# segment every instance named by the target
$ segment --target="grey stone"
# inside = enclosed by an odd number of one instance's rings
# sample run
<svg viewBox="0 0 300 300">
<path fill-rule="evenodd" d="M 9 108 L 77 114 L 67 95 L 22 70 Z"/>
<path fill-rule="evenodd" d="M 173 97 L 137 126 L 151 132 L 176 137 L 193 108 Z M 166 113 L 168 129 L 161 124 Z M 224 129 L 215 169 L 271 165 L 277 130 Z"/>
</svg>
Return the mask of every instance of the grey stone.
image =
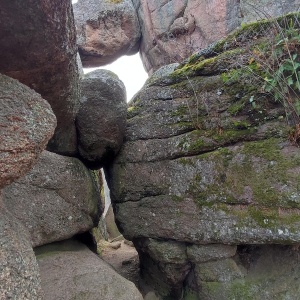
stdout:
<svg viewBox="0 0 300 300">
<path fill-rule="evenodd" d="M 178 264 L 187 262 L 186 247 L 185 245 L 174 241 L 167 241 L 167 242 L 155 240 L 150 238 L 148 243 L 144 243 L 144 248 L 145 246 L 147 247 L 147 251 L 150 256 L 157 261 L 161 263 L 173 263 Z"/>
<path fill-rule="evenodd" d="M 201 286 L 201 282 L 231 282 L 238 278 L 243 278 L 244 276 L 243 272 L 239 268 L 233 259 L 227 258 L 229 259 L 223 259 L 216 261 L 205 262 L 205 263 L 196 264 L 195 271 L 196 277 L 199 282 L 198 284 Z"/>
<path fill-rule="evenodd" d="M 194 263 L 200 263 L 209 261 L 216 260 L 233 257 L 236 254 L 237 246 L 226 245 L 218 244 L 211 244 L 207 245 L 194 245 L 187 247 L 187 253 L 188 259 Z"/>
<path fill-rule="evenodd" d="M 82 103 L 76 119 L 76 123 L 78 132 L 78 138 L 79 152 L 82 158 L 88 166 L 94 169 L 98 169 L 105 164 L 107 164 L 112 160 L 119 150 L 122 144 L 126 127 L 126 115 L 127 111 L 126 94 L 124 85 L 115 74 L 107 70 L 96 70 L 85 75 L 81 83 L 82 91 Z"/>
<path fill-rule="evenodd" d="M 286 14 L 290 12 L 294 12 L 299 11 L 300 0 L 281 1 L 263 0 L 264 1 L 250 0 L 241 0 L 241 13 L 242 19 L 244 23 L 253 22 L 254 20 L 267 19 L 273 17 L 277 17 Z"/>
<path fill-rule="evenodd" d="M 179 299 L 184 288 L 186 295 L 198 294 L 200 299 L 247 299 L 251 300 L 251 289 L 258 289 L 258 283 L 251 283 L 251 278 L 243 279 L 248 269 L 238 261 L 238 255 L 234 255 L 237 245 L 262 244 L 294 244 L 300 242 L 299 191 L 299 148 L 290 141 L 289 126 L 283 116 L 286 112 L 283 106 L 267 95 L 261 93 L 262 81 L 245 81 L 241 70 L 247 70 L 249 56 L 243 51 L 271 37 L 267 34 L 253 37 L 254 25 L 246 27 L 212 46 L 212 56 L 195 55 L 170 73 L 150 79 L 130 104 L 124 145 L 107 173 L 117 222 L 124 237 L 134 241 L 139 252 L 143 276 L 164 298 Z M 178 265 L 166 261 L 171 247 L 169 241 L 187 245 L 187 263 Z M 218 244 L 223 246 L 211 246 L 211 253 L 204 252 L 201 263 L 201 250 L 208 244 Z M 256 99 L 259 109 L 254 108 L 249 99 Z M 273 295 L 269 284 L 263 295 Z M 156 240 L 152 247 L 147 246 L 150 238 Z M 281 275 L 277 274 L 272 280 L 280 280 Z M 241 290 L 249 286 L 250 291 L 245 293 Z M 236 72 L 242 75 L 231 77 Z M 231 80 L 226 82 L 226 73 Z M 224 251 L 218 251 L 224 246 Z"/>
<path fill-rule="evenodd" d="M 118 274 L 107 264 L 85 246 L 75 241 L 66 241 L 59 243 L 55 243 L 35 249 L 40 271 L 42 288 L 45 295 L 45 300 L 63 300 L 80 299 L 84 296 L 84 299 L 95 300 L 99 299 L 106 300 L 113 300 L 115 299 L 126 300 L 130 299 L 135 300 L 143 300 L 142 296 L 133 283 L 127 280 Z"/>
<path fill-rule="evenodd" d="M 230 281 L 217 282 L 217 281 L 204 282 L 204 281 L 198 282 L 199 286 L 199 290 L 198 297 L 202 299 L 218 299 L 222 300 L 233 299 L 252 299 L 256 300 L 265 299 L 269 300 L 273 299 L 277 300 L 284 299 L 297 299 L 299 292 L 299 262 L 298 264 L 299 249 L 298 245 L 292 246 L 268 245 L 262 245 L 260 246 L 244 246 L 244 250 L 239 253 L 242 263 L 237 263 L 240 269 L 246 268 L 246 270 L 244 278 L 237 278 Z M 225 277 L 231 273 L 225 272 L 221 271 Z M 199 272 L 201 269 L 199 264 Z"/>
<path fill-rule="evenodd" d="M 24 226 L 11 214 L 4 207 L 1 198 L 0 201 L 0 287 L 0 299 L 10 299 L 39 300 L 43 299 L 42 296 L 41 285 L 38 267 L 36 260 L 30 241 L 30 237 L 28 232 Z"/>
<path fill-rule="evenodd" d="M 182 286 L 185 279 L 191 268 L 191 264 L 188 262 L 186 252 L 186 247 L 183 243 L 179 243 L 174 241 L 165 241 L 150 239 L 139 239 L 135 241 L 135 246 L 138 252 L 139 252 L 141 273 L 143 279 L 146 283 L 154 288 L 160 295 L 173 297 L 175 299 L 182 295 Z"/>
<path fill-rule="evenodd" d="M 3 194 L 3 199 L 8 210 L 18 218 L 23 223 L 30 233 L 32 243 L 34 247 L 45 244 L 69 238 L 79 233 L 87 231 L 97 225 L 101 211 L 100 207 L 100 192 L 93 174 L 76 158 L 66 157 L 56 154 L 50 152 L 44 151 L 31 171 L 23 177 L 4 189 Z"/>
<path fill-rule="evenodd" d="M 299 153 L 298 148 L 287 143 L 282 145 L 282 139 L 272 139 L 264 141 L 248 142 L 231 147 L 220 149 L 201 155 L 175 159 L 168 161 L 125 163 L 115 164 L 113 173 L 115 177 L 111 185 L 112 196 L 117 205 L 116 216 L 125 236 L 130 239 L 139 236 L 168 239 L 196 243 L 223 243 L 227 244 L 254 243 L 291 243 L 299 241 L 300 235 L 293 229 L 299 227 L 298 211 L 289 206 L 298 201 L 297 190 L 298 175 L 293 170 L 297 170 Z M 272 194 L 267 197 L 260 194 L 261 189 L 272 190 Z M 269 153 L 268 160 L 264 154 L 258 154 L 260 148 Z M 132 211 L 136 212 L 136 218 L 125 217 Z M 273 207 L 267 207 L 268 199 L 272 199 Z M 285 214 L 280 213 L 280 207 L 286 206 Z M 285 182 L 286 174 L 290 174 L 288 186 Z M 290 168 L 285 165 L 286 161 L 290 161 Z M 224 180 L 220 180 L 223 173 Z"/>
</svg>

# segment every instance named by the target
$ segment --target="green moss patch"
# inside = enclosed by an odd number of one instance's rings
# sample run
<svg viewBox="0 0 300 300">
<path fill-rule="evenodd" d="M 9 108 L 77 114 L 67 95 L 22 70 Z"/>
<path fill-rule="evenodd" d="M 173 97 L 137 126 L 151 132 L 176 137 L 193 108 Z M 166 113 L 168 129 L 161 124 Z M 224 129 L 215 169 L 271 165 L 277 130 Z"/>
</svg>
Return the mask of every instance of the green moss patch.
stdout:
<svg viewBox="0 0 300 300">
<path fill-rule="evenodd" d="M 205 153 L 200 155 L 195 158 L 185 159 L 182 163 L 189 164 L 194 164 L 195 172 L 194 178 L 189 185 L 188 192 L 199 206 L 218 203 L 238 204 L 280 208 L 296 208 L 300 209 L 300 176 L 299 172 L 290 170 L 297 170 L 300 166 L 300 152 L 289 155 L 283 154 L 280 139 L 271 138 L 267 140 L 247 142 L 237 150 L 233 150 L 229 148 L 220 148 L 212 152 Z M 197 165 L 204 165 L 204 162 L 208 162 L 209 169 L 196 171 Z"/>
</svg>

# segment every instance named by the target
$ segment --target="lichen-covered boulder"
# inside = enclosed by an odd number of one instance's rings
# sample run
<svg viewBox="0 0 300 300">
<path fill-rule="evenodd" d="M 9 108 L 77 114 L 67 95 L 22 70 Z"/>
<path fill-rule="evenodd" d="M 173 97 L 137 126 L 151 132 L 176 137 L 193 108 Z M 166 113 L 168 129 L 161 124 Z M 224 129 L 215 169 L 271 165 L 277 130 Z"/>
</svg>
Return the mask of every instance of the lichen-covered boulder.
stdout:
<svg viewBox="0 0 300 300">
<path fill-rule="evenodd" d="M 69 238 L 79 233 L 85 232 L 97 225 L 101 213 L 100 200 L 100 192 L 97 184 L 95 175 L 83 165 L 81 161 L 76 158 L 67 157 L 46 151 L 44 151 L 30 172 L 3 190 L 3 200 L 8 210 L 18 218 L 26 227 L 30 233 L 32 243 L 33 247 Z"/>
<path fill-rule="evenodd" d="M 125 87 L 122 81 L 113 72 L 106 70 L 96 70 L 85 75 L 81 82 L 82 95 L 80 108 L 76 119 L 76 123 L 78 134 L 78 143 L 79 153 L 84 162 L 91 168 L 96 169 L 110 162 L 118 152 L 122 144 L 126 127 L 126 116 L 127 112 L 126 93 Z"/>
<path fill-rule="evenodd" d="M 48 141 L 53 134 L 56 124 L 56 120 L 49 104 L 38 94 L 33 90 L 17 81 L 4 75 L 0 75 L 0 189 L 7 185 L 27 172 L 35 161 L 37 157 L 44 149 Z"/>
<path fill-rule="evenodd" d="M 41 285 L 38 267 L 36 260 L 30 241 L 30 237 L 27 229 L 4 207 L 0 194 L 0 287 L 0 299 L 27 299 L 38 300 L 43 299 L 42 296 Z"/>
<path fill-rule="evenodd" d="M 180 287 L 187 293 L 195 291 L 200 299 L 220 299 L 212 292 L 216 282 L 234 283 L 244 279 L 246 273 L 244 264 L 241 268 L 235 258 L 242 255 L 239 251 L 235 254 L 236 246 L 256 244 L 275 244 L 292 245 L 300 242 L 300 199 L 299 186 L 300 150 L 292 137 L 293 129 L 285 118 L 290 112 L 270 94 L 263 91 L 264 82 L 252 77 L 253 71 L 253 58 L 256 47 L 270 38 L 267 21 L 261 27 L 256 24 L 247 26 L 207 49 L 193 56 L 185 63 L 161 76 L 154 75 L 129 104 L 127 128 L 124 145 L 108 172 L 112 199 L 121 233 L 127 238 L 134 240 L 140 254 L 143 278 L 160 278 L 162 283 L 160 293 L 165 297 L 180 299 Z M 157 241 L 178 242 L 182 247 L 217 244 L 233 246 L 223 258 L 216 249 L 212 248 L 213 261 L 206 259 L 207 253 L 192 254 L 187 250 L 186 265 L 191 264 L 185 278 L 171 282 L 169 276 L 176 273 L 181 266 L 164 263 L 163 259 L 172 247 L 149 247 L 149 238 Z M 239 290 L 231 291 L 224 299 L 239 298 Z M 291 289 L 295 298 L 299 282 L 298 278 Z M 295 17 L 291 15 L 285 19 L 278 19 L 278 26 Z M 269 290 L 274 299 L 282 299 L 279 291 L 274 293 Z M 276 273 L 276 281 L 284 280 L 286 275 Z M 251 277 L 246 277 L 245 285 L 251 287 Z M 257 28 L 265 28 L 264 33 L 254 34 Z M 285 297 L 290 297 L 291 293 L 284 291 Z M 250 289 L 259 288 L 256 282 Z M 254 273 L 260 271 L 251 266 Z M 287 247 L 285 255 L 291 250 Z M 250 248 L 249 253 L 255 255 Z M 205 289 L 210 291 L 204 295 Z M 212 288 L 206 289 L 205 284 Z M 266 289 L 272 288 L 266 284 Z"/>
<path fill-rule="evenodd" d="M 55 133 L 48 146 L 49 151 L 69 155 L 77 154 L 77 141 L 75 125 L 75 116 L 77 112 L 79 103 L 78 82 L 78 73 L 76 59 L 77 48 L 76 43 L 75 28 L 71 0 L 40 1 L 28 0 L 21 1 L 14 0 L 1 2 L 0 19 L 0 26 L 1 30 L 0 39 L 0 72 L 18 80 L 42 95 L 50 104 L 57 118 L 57 125 Z"/>
<path fill-rule="evenodd" d="M 74 12 L 77 35 L 77 41 L 82 61 L 84 67 L 95 67 L 104 65 L 112 62 L 123 55 L 130 55 L 138 52 L 140 36 L 140 28 L 136 10 L 133 5 L 131 0 L 108 0 L 104 1 L 92 0 L 79 0 L 74 6 Z"/>
<path fill-rule="evenodd" d="M 44 300 L 50 300 L 54 299 L 59 300 L 84 299 L 91 299 L 111 300 L 115 299 L 126 300 L 142 300 L 143 297 L 133 283 L 127 280 L 114 271 L 110 266 L 89 250 L 86 246 L 75 241 L 70 240 L 59 243 L 55 243 L 37 248 L 35 249 L 40 271 L 42 288 L 45 295 Z"/>
</svg>

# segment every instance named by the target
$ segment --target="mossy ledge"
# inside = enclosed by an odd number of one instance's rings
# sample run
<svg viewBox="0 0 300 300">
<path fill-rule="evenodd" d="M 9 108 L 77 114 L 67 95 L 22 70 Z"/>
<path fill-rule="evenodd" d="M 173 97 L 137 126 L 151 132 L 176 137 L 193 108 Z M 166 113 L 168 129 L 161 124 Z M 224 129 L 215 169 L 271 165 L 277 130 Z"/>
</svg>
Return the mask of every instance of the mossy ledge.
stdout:
<svg viewBox="0 0 300 300">
<path fill-rule="evenodd" d="M 182 64 L 177 67 L 174 72 L 167 76 L 174 82 L 180 81 L 188 76 L 191 77 L 196 76 L 201 74 L 206 75 L 211 74 L 215 74 L 216 66 L 222 66 L 222 62 L 226 56 L 228 57 L 232 57 L 232 61 L 236 55 L 240 54 L 244 51 L 245 45 L 252 41 L 253 45 L 261 43 L 261 39 L 268 29 L 270 30 L 276 26 L 284 28 L 288 22 L 292 22 L 296 19 L 300 19 L 300 13 L 290 13 L 282 17 L 254 22 L 243 25 L 225 38 L 194 54 Z M 223 68 L 226 68 L 225 64 Z"/>
</svg>

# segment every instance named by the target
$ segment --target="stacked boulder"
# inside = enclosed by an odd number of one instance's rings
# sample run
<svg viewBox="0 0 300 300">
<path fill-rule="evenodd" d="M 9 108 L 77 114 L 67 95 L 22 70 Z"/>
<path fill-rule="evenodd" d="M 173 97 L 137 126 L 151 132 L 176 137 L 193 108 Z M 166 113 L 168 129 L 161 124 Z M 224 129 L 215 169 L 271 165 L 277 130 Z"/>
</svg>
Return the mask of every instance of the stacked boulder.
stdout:
<svg viewBox="0 0 300 300">
<path fill-rule="evenodd" d="M 82 61 L 84 67 L 95 67 L 107 64 L 112 62 L 123 55 L 129 55 L 137 53 L 139 48 L 139 42 L 141 34 L 137 13 L 131 0 L 111 0 L 107 1 L 87 0 L 79 0 L 74 6 L 74 14 L 76 23 L 77 37 L 77 41 Z"/>
<path fill-rule="evenodd" d="M 126 97 L 124 85 L 114 74 L 104 71 L 98 71 L 85 77 L 79 74 L 75 29 L 72 6 L 69 0 L 39 1 L 26 0 L 1 3 L 0 18 L 1 35 L 0 70 L 0 86 L 0 136 L 0 186 L 1 190 L 0 213 L 0 275 L 0 299 L 71 299 L 81 297 L 82 293 L 89 299 L 143 299 L 134 284 L 120 276 L 91 251 L 94 247 L 89 231 L 97 225 L 102 211 L 100 195 L 101 188 L 98 169 L 109 162 L 120 148 L 125 128 L 126 114 Z"/>
<path fill-rule="evenodd" d="M 222 38 L 243 23 L 263 18 L 282 15 L 299 9 L 300 0 L 287 1 L 228 0 L 224 1 L 216 0 L 207 1 L 199 0 L 171 0 L 167 1 L 147 0 L 123 0 L 119 1 L 111 0 L 102 1 L 92 0 L 79 0 L 74 6 L 75 20 L 79 50 L 84 66 L 88 67 L 104 65 L 113 61 L 123 55 L 130 55 L 139 52 L 146 71 L 150 75 L 161 67 L 167 64 L 181 62 L 195 52 Z"/>
<path fill-rule="evenodd" d="M 13 79 L 0 74 L 0 113 L 1 134 L 0 149 L 0 186 L 1 190 L 6 186 L 26 173 L 33 165 L 53 134 L 56 124 L 56 119 L 49 104 L 38 94 L 26 86 Z M 41 299 L 42 291 L 41 293 L 40 281 L 36 259 L 31 244 L 29 234 L 26 227 L 12 214 L 7 209 L 0 193 L 0 280 L 1 286 L 0 299 Z M 19 197 L 18 201 L 23 201 Z"/>
<path fill-rule="evenodd" d="M 109 172 L 111 193 L 118 223 L 124 236 L 134 242 L 140 257 L 142 276 L 147 283 L 155 287 L 163 299 L 297 299 L 300 291 L 298 254 L 300 238 L 300 200 L 299 185 L 300 151 L 288 122 L 291 116 L 284 105 L 265 92 L 261 75 L 254 76 L 254 67 L 261 72 L 259 61 L 255 61 L 255 51 L 262 55 L 261 45 L 267 45 L 274 23 L 263 22 L 245 26 L 212 46 L 194 55 L 184 64 L 165 67 L 152 75 L 144 87 L 133 99 L 129 106 L 125 142 Z M 300 18 L 298 13 L 276 21 L 277 25 L 291 24 Z"/>
</svg>

